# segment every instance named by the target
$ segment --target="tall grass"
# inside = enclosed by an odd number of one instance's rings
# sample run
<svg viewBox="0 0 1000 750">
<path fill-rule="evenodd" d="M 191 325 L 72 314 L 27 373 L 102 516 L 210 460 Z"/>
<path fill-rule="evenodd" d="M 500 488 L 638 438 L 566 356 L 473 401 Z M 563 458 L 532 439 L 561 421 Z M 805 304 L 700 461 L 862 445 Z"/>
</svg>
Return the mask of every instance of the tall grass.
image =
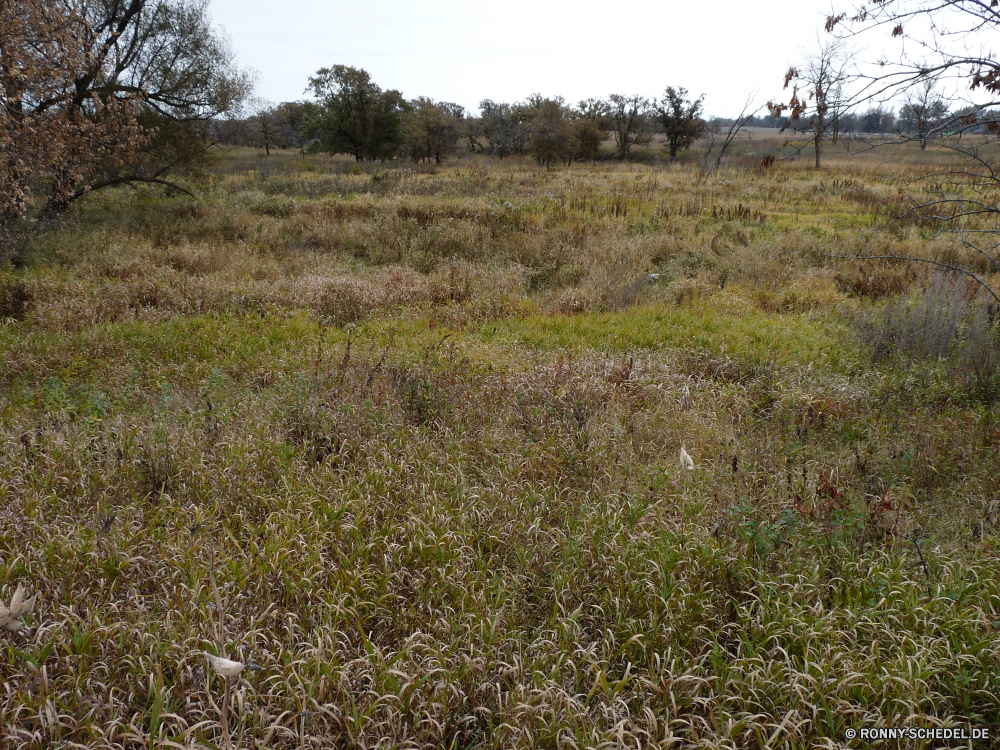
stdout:
<svg viewBox="0 0 1000 750">
<path fill-rule="evenodd" d="M 996 466 L 1000 437 L 996 403 L 971 390 L 975 342 L 986 340 L 992 313 L 954 284 L 917 268 L 830 260 L 847 246 L 962 259 L 962 245 L 886 217 L 898 184 L 924 167 L 909 158 L 886 169 L 871 156 L 835 159 L 819 174 L 788 161 L 765 170 L 750 152 L 709 175 L 697 165 L 607 164 L 550 170 L 506 158 L 486 175 L 474 159 L 421 170 L 285 153 L 268 160 L 246 151 L 223 155 L 202 200 L 127 194 L 93 196 L 32 247 L 27 267 L 0 270 L 0 599 L 37 597 L 18 630 L 0 629 L 0 745 L 7 747 L 619 747 L 792 748 L 844 746 L 848 727 L 975 725 L 1000 731 Z M 850 324 L 868 319 L 866 339 Z"/>
</svg>

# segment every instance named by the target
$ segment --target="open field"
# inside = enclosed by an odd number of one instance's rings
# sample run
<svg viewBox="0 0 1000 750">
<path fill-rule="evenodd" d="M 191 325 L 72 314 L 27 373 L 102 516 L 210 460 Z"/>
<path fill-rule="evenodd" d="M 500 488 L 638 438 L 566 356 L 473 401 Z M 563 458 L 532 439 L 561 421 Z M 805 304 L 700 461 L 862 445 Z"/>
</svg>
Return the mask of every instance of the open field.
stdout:
<svg viewBox="0 0 1000 750">
<path fill-rule="evenodd" d="M 546 170 L 526 161 L 461 159 L 439 167 L 389 168 L 322 156 L 236 151 L 221 155 L 199 199 L 121 191 L 97 194 L 75 207 L 64 226 L 38 238 L 25 266 L 0 270 L 0 598 L 8 604 L 20 583 L 39 598 L 23 632 L 0 631 L 0 747 L 640 748 L 843 748 L 848 727 L 979 725 L 1000 736 L 1000 392 L 996 332 L 986 295 L 919 265 L 831 259 L 868 250 L 968 263 L 996 288 L 1000 277 L 953 237 L 897 216 L 905 207 L 902 182 L 948 163 L 948 153 L 830 151 L 822 172 L 803 159 L 762 170 L 758 154 L 737 152 L 726 169 L 703 175 L 694 151 L 676 165 L 598 163 Z M 227 685 L 208 667 L 205 650 L 250 664 Z M 696 464 L 687 472 L 678 459 L 683 445 Z M 932 331 L 944 342 L 926 358 Z"/>
</svg>

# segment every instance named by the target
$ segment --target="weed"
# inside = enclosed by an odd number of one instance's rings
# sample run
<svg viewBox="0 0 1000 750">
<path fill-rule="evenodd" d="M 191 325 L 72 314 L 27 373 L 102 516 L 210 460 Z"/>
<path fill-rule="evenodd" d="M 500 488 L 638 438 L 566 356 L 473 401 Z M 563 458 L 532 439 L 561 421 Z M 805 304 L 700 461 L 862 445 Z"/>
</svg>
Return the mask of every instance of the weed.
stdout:
<svg viewBox="0 0 1000 750">
<path fill-rule="evenodd" d="M 23 581 L 46 598 L 43 616 L 0 634 L 0 744 L 8 747 L 633 747 L 809 747 L 830 745 L 856 725 L 986 724 L 1000 713 L 1000 651 L 996 631 L 1000 422 L 995 398 L 995 311 L 962 288 L 903 263 L 885 267 L 830 260 L 842 246 L 883 248 L 909 257 L 960 258 L 965 249 L 916 225 L 881 218 L 900 181 L 948 161 L 932 147 L 892 166 L 865 156 L 833 158 L 822 177 L 798 162 L 769 160 L 779 142 L 756 136 L 721 169 L 705 175 L 695 154 L 663 169 L 607 162 L 548 171 L 511 157 L 484 170 L 480 158 L 430 169 L 279 152 L 267 161 L 239 148 L 220 157 L 203 201 L 113 192 L 88 196 L 65 225 L 34 240 L 25 266 L 0 278 L 25 287 L 15 315 L 0 314 L 0 583 L 9 598 Z"/>
</svg>

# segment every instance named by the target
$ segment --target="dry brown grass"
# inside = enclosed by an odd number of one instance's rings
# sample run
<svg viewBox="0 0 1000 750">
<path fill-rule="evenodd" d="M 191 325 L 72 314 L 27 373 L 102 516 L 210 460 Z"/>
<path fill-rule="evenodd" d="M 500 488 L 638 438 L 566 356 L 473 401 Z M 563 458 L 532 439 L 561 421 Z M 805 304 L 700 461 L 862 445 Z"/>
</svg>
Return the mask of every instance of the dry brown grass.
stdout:
<svg viewBox="0 0 1000 750">
<path fill-rule="evenodd" d="M 64 227 L 38 240 L 27 268 L 0 270 L 0 595 L 8 603 L 20 584 L 38 599 L 21 632 L 0 630 L 0 743 L 7 747 L 397 747 L 402 748 L 841 747 L 847 727 L 972 724 L 1000 730 L 997 535 L 1000 441 L 996 408 L 944 362 L 870 361 L 851 326 L 927 281 L 923 268 L 831 260 L 864 247 L 970 261 L 959 243 L 886 218 L 898 183 L 921 166 L 833 156 L 822 174 L 788 162 L 763 171 L 752 152 L 711 176 L 692 166 L 599 165 L 550 171 L 507 159 L 484 173 L 467 160 L 423 171 L 352 165 L 338 159 L 227 155 L 203 200 L 95 195 Z M 224 685 L 205 652 L 247 665 Z M 696 468 L 681 467 L 682 445 Z"/>
</svg>

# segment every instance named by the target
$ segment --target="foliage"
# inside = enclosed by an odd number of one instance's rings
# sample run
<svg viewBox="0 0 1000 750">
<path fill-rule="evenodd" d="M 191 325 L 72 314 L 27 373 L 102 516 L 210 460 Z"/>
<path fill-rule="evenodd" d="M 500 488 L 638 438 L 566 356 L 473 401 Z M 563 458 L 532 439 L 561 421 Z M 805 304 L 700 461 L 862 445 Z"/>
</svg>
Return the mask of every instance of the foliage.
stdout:
<svg viewBox="0 0 1000 750">
<path fill-rule="evenodd" d="M 204 150 L 202 123 L 239 105 L 250 88 L 250 77 L 236 68 L 226 40 L 211 28 L 204 1 L 166 0 L 134 0 L 108 3 L 92 0 L 70 3 L 29 1 L 0 4 L 0 104 L 0 236 L 8 253 L 25 227 L 43 212 L 54 215 L 93 190 L 124 184 L 163 183 L 169 171 L 195 167 Z"/>
<path fill-rule="evenodd" d="M 618 94 L 612 94 L 608 100 L 608 119 L 615 142 L 616 152 L 619 159 L 627 159 L 633 146 L 640 145 L 648 142 L 650 138 L 648 131 L 650 120 L 651 101 L 638 95 L 629 96 Z"/>
<path fill-rule="evenodd" d="M 478 125 L 478 132 L 487 142 L 482 149 L 491 157 L 496 156 L 500 158 L 525 152 L 532 127 L 532 114 L 528 105 L 520 104 L 500 103 L 487 99 L 480 102 L 480 115 Z"/>
<path fill-rule="evenodd" d="M 567 164 L 575 157 L 577 150 L 574 141 L 575 132 L 572 112 L 561 98 L 549 99 L 536 95 L 527 100 L 531 111 L 531 130 L 529 150 L 539 164 L 550 166 L 558 162 Z"/>
<path fill-rule="evenodd" d="M 655 103 L 656 117 L 666 136 L 666 147 L 670 160 L 675 159 L 680 148 L 689 148 L 695 140 L 703 135 L 706 129 L 706 122 L 700 117 L 703 107 L 704 95 L 694 100 L 688 99 L 688 89 L 669 86 L 665 89 L 663 99 Z"/>
<path fill-rule="evenodd" d="M 270 149 L 272 145 L 280 147 L 289 145 L 284 138 L 284 111 L 279 109 L 274 103 L 262 98 L 254 97 L 248 103 L 251 113 L 249 120 L 253 143 L 264 147 L 266 156 L 270 156 Z"/>
<path fill-rule="evenodd" d="M 36 598 L 20 629 L 0 632 L 0 745 L 7 747 L 377 747 L 818 747 L 841 743 L 848 728 L 988 723 L 1000 710 L 995 609 L 1000 595 L 997 404 L 969 395 L 962 374 L 920 357 L 872 361 L 846 323 L 866 308 L 922 300 L 926 264 L 840 261 L 832 253 L 863 248 L 969 264 L 977 254 L 956 240 L 892 218 L 900 183 L 955 162 L 938 138 L 888 165 L 875 153 L 831 152 L 822 173 L 791 159 L 760 168 L 786 137 L 757 134 L 735 145 L 723 171 L 704 173 L 699 158 L 679 159 L 667 172 L 639 163 L 596 162 L 551 169 L 516 154 L 487 176 L 484 153 L 437 165 L 359 163 L 347 156 L 233 148 L 220 153 L 201 201 L 112 189 L 79 202 L 72 221 L 38 237 L 23 267 L 0 272 L 0 600 Z M 682 445 L 696 469 L 681 468 Z"/>
<path fill-rule="evenodd" d="M 601 100 L 590 98 L 579 103 L 573 125 L 573 136 L 576 148 L 575 158 L 582 160 L 594 162 L 599 158 L 601 145 L 607 136 L 609 129 L 609 107 L 607 103 Z"/>
<path fill-rule="evenodd" d="M 1000 399 L 1000 304 L 983 293 L 977 284 L 938 271 L 924 289 L 913 295 L 903 295 L 876 311 L 871 311 L 859 319 L 858 334 L 874 362 L 898 360 L 909 361 L 931 360 L 944 363 L 948 370 L 961 379 L 970 397 L 991 403 Z"/>
<path fill-rule="evenodd" d="M 409 103 L 409 110 L 404 114 L 402 123 L 404 134 L 403 153 L 414 161 L 431 160 L 438 164 L 454 153 L 464 133 L 464 108 L 456 104 L 445 102 L 437 102 L 425 97 L 419 97 Z"/>
<path fill-rule="evenodd" d="M 383 91 L 364 70 L 336 64 L 333 68 L 323 68 L 309 79 L 309 86 L 320 107 L 316 115 L 307 126 L 307 132 L 320 140 L 319 149 L 335 153 L 348 153 L 358 161 L 392 158 L 403 144 L 402 118 L 408 106 L 400 93 L 395 90 Z"/>
</svg>

